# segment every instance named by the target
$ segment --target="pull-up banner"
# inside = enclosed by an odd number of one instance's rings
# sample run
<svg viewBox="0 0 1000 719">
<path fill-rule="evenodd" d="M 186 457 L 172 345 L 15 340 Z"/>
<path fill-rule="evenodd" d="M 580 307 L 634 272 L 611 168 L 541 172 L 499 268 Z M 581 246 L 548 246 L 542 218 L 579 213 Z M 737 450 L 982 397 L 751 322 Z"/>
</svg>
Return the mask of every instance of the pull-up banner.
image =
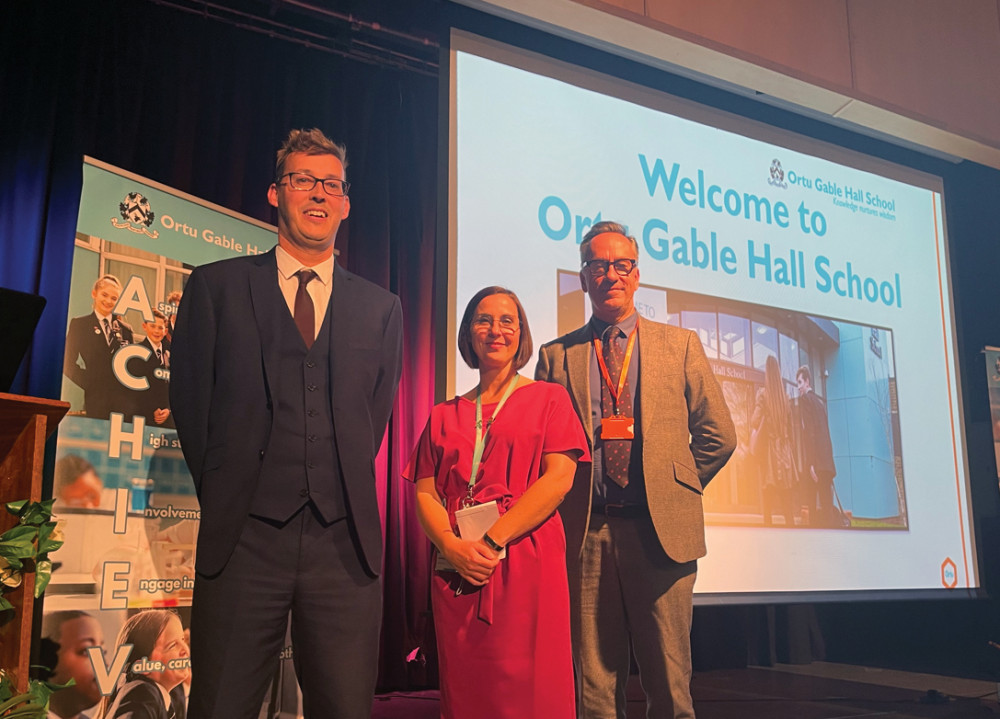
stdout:
<svg viewBox="0 0 1000 719">
<path fill-rule="evenodd" d="M 54 484 L 55 510 L 66 535 L 65 545 L 53 557 L 56 567 L 46 595 L 42 658 L 61 683 L 73 677 L 77 684 L 56 696 L 85 711 L 132 681 L 155 681 L 175 703 L 186 701 L 190 672 L 187 643 L 200 512 L 194 486 L 182 456 L 169 401 L 171 338 L 176 310 L 191 270 L 202 263 L 267 251 L 276 243 L 276 228 L 86 157 L 83 189 L 76 234 L 66 338 L 62 399 L 71 403 L 71 411 L 60 426 Z M 153 625 L 160 637 L 173 635 L 169 657 L 140 655 L 137 628 Z M 293 678 L 292 691 L 284 709 L 298 714 Z M 292 663 L 282 661 L 282 669 L 291 679 Z M 161 613 L 138 620 L 136 615 L 152 611 Z M 281 707 L 281 691 L 270 706 Z M 72 661 L 73 657 L 86 655 L 90 661 Z"/>
</svg>

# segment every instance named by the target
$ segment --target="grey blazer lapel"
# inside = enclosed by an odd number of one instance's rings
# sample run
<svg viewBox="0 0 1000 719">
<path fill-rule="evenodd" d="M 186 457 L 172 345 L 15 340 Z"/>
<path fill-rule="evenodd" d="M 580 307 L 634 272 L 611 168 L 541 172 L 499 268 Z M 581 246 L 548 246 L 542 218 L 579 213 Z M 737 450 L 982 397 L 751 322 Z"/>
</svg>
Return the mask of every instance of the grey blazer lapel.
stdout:
<svg viewBox="0 0 1000 719">
<path fill-rule="evenodd" d="M 648 422 L 652 421 L 656 413 L 655 409 L 659 382 L 657 380 L 665 361 L 665 357 L 661 331 L 657 324 L 640 316 L 638 320 L 639 336 L 639 383 L 637 399 L 641 408 L 640 429 L 642 436 L 649 436 Z"/>
<path fill-rule="evenodd" d="M 589 339 L 591 333 L 589 325 L 578 330 L 573 339 L 566 347 L 567 379 L 568 388 L 579 414 L 589 442 L 593 446 L 594 434 L 592 418 L 589 380 L 590 378 L 589 362 L 591 351 L 591 346 Z"/>
<path fill-rule="evenodd" d="M 288 311 L 278 284 L 277 270 L 274 249 L 269 252 L 258 256 L 259 260 L 251 269 L 249 277 L 252 311 L 261 343 L 261 358 L 264 368 L 265 379 L 272 398 L 277 392 L 276 386 L 280 375 L 278 368 L 278 359 L 281 313 Z"/>
</svg>

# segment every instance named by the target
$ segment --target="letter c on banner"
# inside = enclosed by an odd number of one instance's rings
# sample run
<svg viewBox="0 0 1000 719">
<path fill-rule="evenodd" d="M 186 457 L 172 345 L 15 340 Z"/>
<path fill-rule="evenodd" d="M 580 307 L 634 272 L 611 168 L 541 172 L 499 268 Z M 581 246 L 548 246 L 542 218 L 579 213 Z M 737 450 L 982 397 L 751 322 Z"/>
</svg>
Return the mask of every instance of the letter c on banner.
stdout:
<svg viewBox="0 0 1000 719">
<path fill-rule="evenodd" d="M 127 365 L 128 359 L 139 358 L 144 361 L 148 360 L 152 353 L 146 346 L 138 344 L 131 344 L 117 351 L 113 358 L 113 367 L 114 375 L 122 385 L 132 390 L 145 390 L 149 388 L 149 383 L 147 377 L 133 375 L 128 370 Z"/>
</svg>

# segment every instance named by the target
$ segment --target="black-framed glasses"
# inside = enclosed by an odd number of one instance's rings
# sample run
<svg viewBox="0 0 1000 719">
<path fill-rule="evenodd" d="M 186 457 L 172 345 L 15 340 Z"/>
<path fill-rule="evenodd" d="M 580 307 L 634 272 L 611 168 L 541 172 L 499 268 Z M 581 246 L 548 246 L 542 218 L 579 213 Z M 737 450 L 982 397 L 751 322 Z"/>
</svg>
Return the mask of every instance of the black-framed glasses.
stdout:
<svg viewBox="0 0 1000 719">
<path fill-rule="evenodd" d="M 597 277 L 604 277 L 608 272 L 609 268 L 613 267 L 618 275 L 624 277 L 630 275 L 637 265 L 637 259 L 621 258 L 612 261 L 597 259 L 593 259 L 582 263 L 582 266 L 587 269 L 592 276 Z"/>
<path fill-rule="evenodd" d="M 276 185 L 288 184 L 289 189 L 297 191 L 311 191 L 318 183 L 322 184 L 324 191 L 329 195 L 337 197 L 347 196 L 351 184 L 347 180 L 333 179 L 321 180 L 309 174 L 296 172 L 290 172 L 283 175 L 277 179 Z M 287 184 L 281 181 L 287 177 Z"/>
</svg>

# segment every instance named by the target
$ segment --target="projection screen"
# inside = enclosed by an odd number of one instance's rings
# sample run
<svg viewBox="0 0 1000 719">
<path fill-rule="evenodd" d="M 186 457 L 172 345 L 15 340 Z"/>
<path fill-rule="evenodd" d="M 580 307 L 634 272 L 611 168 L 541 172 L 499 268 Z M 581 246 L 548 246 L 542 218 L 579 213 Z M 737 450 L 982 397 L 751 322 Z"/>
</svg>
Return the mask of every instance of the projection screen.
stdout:
<svg viewBox="0 0 1000 719">
<path fill-rule="evenodd" d="M 727 466 L 705 489 L 704 504 L 709 554 L 700 562 L 696 591 L 700 602 L 779 600 L 862 592 L 882 595 L 964 593 L 979 587 L 971 518 L 941 179 L 459 31 L 453 31 L 449 75 L 447 314 L 447 396 L 467 391 L 478 379 L 455 351 L 456 325 L 467 300 L 484 285 L 503 285 L 515 291 L 525 305 L 536 346 L 587 323 L 591 309 L 579 283 L 579 240 L 599 219 L 623 222 L 638 241 L 640 281 L 635 303 L 642 317 L 691 329 L 699 335 L 737 425 L 740 446 Z M 760 459 L 751 449 L 751 421 L 768 357 L 777 359 L 794 417 L 801 418 L 797 370 L 808 367 L 814 390 L 825 402 L 836 468 L 834 505 L 827 517 L 809 516 L 809 476 L 801 469 L 803 436 L 796 437 L 799 480 L 789 491 L 792 511 L 769 505 Z"/>
</svg>

